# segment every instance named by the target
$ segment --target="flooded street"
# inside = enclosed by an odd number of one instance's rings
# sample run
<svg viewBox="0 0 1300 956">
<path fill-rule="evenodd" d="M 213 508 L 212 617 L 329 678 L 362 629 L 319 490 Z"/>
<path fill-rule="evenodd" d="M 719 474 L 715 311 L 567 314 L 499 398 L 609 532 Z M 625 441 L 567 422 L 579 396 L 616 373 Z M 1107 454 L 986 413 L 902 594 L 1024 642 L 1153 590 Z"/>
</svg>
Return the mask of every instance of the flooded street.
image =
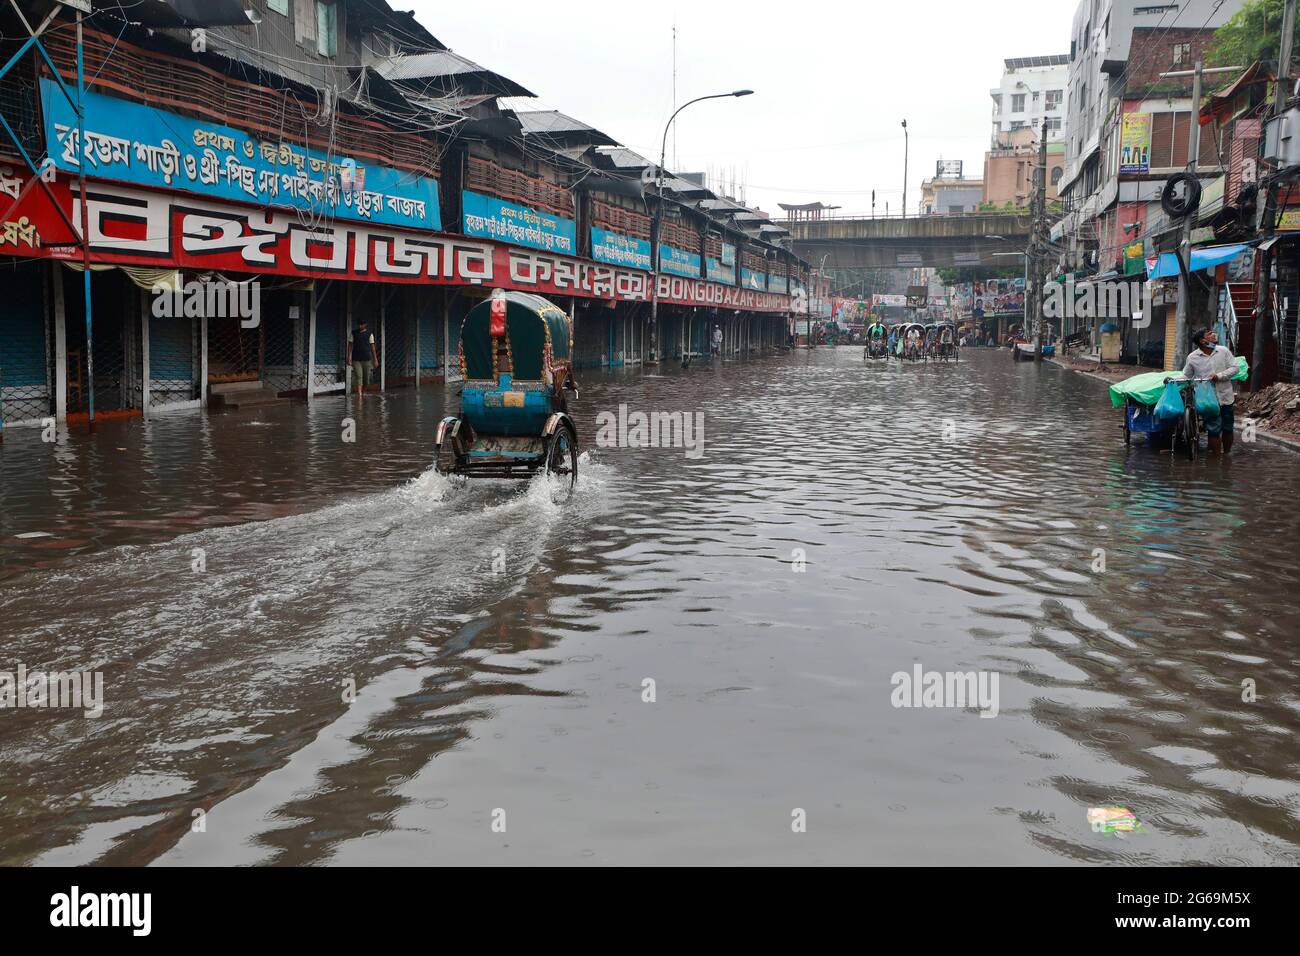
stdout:
<svg viewBox="0 0 1300 956">
<path fill-rule="evenodd" d="M 104 713 L 10 709 L 0 720 L 0 862 L 7 864 L 1159 864 L 1300 864 L 1300 606 L 1296 566 L 1300 470 L 1292 452 L 1239 442 L 1232 461 L 1186 461 L 1125 445 L 1102 383 L 1053 367 L 1013 363 L 1005 351 L 967 350 L 960 365 L 865 364 L 859 347 L 644 372 L 584 372 L 576 414 L 584 456 L 576 495 L 557 505 L 545 484 L 450 480 L 428 471 L 433 431 L 453 394 L 440 387 L 301 406 L 103 426 L 50 447 L 35 430 L 9 430 L 0 451 L 0 669 L 103 671 Z M 704 456 L 672 449 L 595 448 L 596 417 L 625 403 L 631 411 L 704 413 Z M 998 674 L 997 716 L 968 709 L 894 707 L 891 676 L 925 669 Z M 1143 830 L 1126 836 L 1090 831 L 1088 807 L 1128 806 Z M 340 422 L 354 416 L 357 442 L 342 442 Z M 807 833 L 791 832 L 794 810 L 806 811 Z"/>
</svg>

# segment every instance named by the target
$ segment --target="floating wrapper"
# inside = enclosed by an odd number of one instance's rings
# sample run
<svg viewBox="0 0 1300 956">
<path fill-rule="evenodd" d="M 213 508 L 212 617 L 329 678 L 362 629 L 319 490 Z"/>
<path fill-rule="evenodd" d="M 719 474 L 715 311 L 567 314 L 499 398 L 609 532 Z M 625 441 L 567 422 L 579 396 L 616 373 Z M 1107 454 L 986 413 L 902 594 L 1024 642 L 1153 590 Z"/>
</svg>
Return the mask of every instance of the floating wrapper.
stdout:
<svg viewBox="0 0 1300 956">
<path fill-rule="evenodd" d="M 1088 808 L 1087 819 L 1094 832 L 1115 833 L 1128 833 L 1140 830 L 1141 825 L 1136 816 L 1132 811 L 1124 807 L 1113 806 Z"/>
</svg>

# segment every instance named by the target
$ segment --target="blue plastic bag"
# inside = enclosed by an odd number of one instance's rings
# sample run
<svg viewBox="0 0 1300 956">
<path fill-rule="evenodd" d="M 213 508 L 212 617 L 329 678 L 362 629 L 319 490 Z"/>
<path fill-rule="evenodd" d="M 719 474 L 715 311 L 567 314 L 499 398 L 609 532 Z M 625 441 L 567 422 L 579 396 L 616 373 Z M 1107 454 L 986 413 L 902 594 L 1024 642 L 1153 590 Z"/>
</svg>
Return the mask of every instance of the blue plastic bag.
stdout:
<svg viewBox="0 0 1300 956">
<path fill-rule="evenodd" d="M 1203 417 L 1209 419 L 1217 418 L 1221 415 L 1220 405 L 1214 385 L 1211 381 L 1201 381 L 1196 384 L 1194 396 L 1196 410 Z"/>
<path fill-rule="evenodd" d="M 1178 381 L 1166 383 L 1164 392 L 1154 411 L 1156 418 L 1163 420 L 1175 420 L 1181 417 L 1185 411 L 1185 407 Z"/>
</svg>

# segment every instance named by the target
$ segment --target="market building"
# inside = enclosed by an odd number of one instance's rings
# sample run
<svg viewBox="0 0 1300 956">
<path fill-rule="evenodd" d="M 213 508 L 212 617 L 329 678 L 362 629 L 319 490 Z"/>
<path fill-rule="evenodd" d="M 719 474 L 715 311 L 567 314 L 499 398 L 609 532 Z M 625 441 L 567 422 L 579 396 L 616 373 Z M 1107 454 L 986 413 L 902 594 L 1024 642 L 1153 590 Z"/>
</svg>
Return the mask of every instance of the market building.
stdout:
<svg viewBox="0 0 1300 956">
<path fill-rule="evenodd" d="M 785 230 L 697 185 L 667 173 L 661 196 L 650 163 L 626 155 L 613 138 L 561 113 L 510 109 L 502 99 L 532 97 L 521 85 L 448 49 L 412 18 L 377 0 L 255 0 L 232 2 L 207 3 L 199 20 L 190 3 L 100 4 L 78 25 L 72 9 L 58 6 L 41 33 L 46 4 L 19 3 L 27 21 L 5 11 L 0 49 L 11 68 L 0 79 L 0 109 L 17 137 L 0 140 L 0 283 L 7 285 L 0 316 L 0 426 L 135 415 L 344 392 L 350 385 L 348 337 L 363 318 L 376 335 L 378 389 L 456 379 L 459 319 L 495 286 L 538 292 L 571 312 L 580 364 L 616 365 L 646 360 L 650 303 L 658 293 L 663 357 L 699 349 L 705 323 L 725 326 L 729 347 L 738 353 L 784 342 L 809 269 L 781 244 Z M 663 223 L 653 256 L 650 225 L 661 202 Z"/>
</svg>

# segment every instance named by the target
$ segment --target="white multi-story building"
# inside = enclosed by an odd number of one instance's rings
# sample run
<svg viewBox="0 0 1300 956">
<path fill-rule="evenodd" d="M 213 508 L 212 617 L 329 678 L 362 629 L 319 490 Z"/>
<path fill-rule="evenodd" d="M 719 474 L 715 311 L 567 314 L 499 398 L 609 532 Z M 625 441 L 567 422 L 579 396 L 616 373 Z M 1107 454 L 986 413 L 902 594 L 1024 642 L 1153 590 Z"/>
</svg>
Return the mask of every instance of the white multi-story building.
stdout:
<svg viewBox="0 0 1300 956">
<path fill-rule="evenodd" d="M 993 106 L 993 125 L 991 142 L 996 145 L 1000 139 L 1000 134 L 1027 128 L 1037 131 L 1041 129 L 1043 121 L 1047 121 L 1049 143 L 1063 140 L 1066 115 L 1065 100 L 1070 58 L 1066 55 L 1006 59 L 1004 72 L 999 86 L 990 90 Z"/>
</svg>

